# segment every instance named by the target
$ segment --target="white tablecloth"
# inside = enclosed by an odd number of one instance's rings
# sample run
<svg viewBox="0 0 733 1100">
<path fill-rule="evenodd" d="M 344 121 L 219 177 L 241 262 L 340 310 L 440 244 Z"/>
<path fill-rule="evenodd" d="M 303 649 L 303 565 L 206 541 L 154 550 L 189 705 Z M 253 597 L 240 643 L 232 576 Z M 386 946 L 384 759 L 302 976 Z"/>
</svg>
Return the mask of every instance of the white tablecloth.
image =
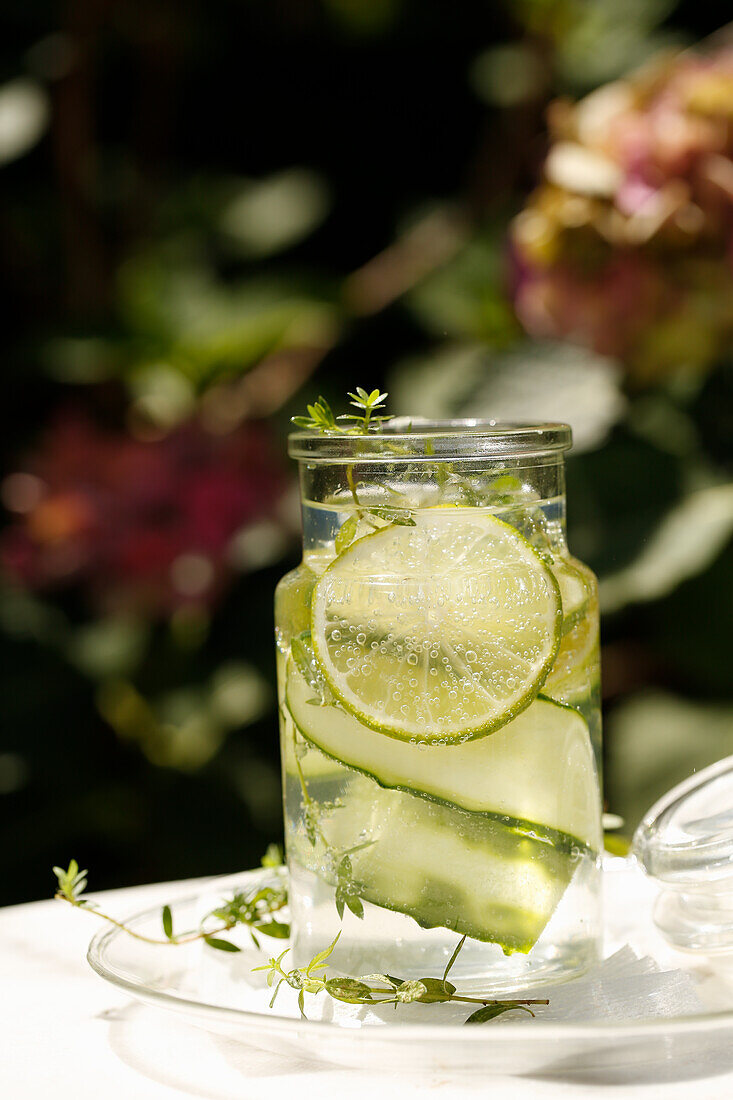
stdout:
<svg viewBox="0 0 733 1100">
<path fill-rule="evenodd" d="M 314 1062 L 292 1061 L 209 1033 L 162 1011 L 135 1004 L 90 971 L 85 958 L 87 943 L 99 925 L 97 919 L 53 900 L 0 910 L 0 1097 L 4 1100 L 161 1100 L 174 1096 L 227 1100 L 231 1098 L 327 1100 L 412 1100 L 415 1096 L 460 1100 L 488 1097 L 492 1100 L 586 1100 L 691 1100 L 730 1100 L 733 1096 L 733 1073 L 728 1066 L 671 1064 L 648 1071 L 638 1067 L 566 1079 L 409 1077 L 401 1074 L 347 1070 Z M 106 910 L 120 917 L 192 892 L 191 883 L 168 883 L 98 894 Z"/>
</svg>

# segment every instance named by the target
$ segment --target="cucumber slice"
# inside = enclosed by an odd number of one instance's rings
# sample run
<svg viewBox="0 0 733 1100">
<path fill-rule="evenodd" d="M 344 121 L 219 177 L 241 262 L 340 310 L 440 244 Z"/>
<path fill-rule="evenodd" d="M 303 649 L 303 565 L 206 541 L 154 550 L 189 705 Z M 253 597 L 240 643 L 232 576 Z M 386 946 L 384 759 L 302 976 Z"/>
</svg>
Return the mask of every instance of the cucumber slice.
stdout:
<svg viewBox="0 0 733 1100">
<path fill-rule="evenodd" d="M 282 706 L 281 711 L 281 755 L 284 775 L 299 780 L 299 772 L 304 780 L 327 781 L 337 781 L 344 776 L 344 768 L 334 758 L 323 753 L 311 742 L 304 740 L 301 746 L 302 754 L 300 758 L 296 758 L 292 719 L 287 706 Z"/>
<path fill-rule="evenodd" d="M 300 770 L 304 779 L 308 781 L 339 781 L 343 775 L 343 767 L 331 757 L 325 755 L 316 748 L 310 747 L 310 751 L 306 752 L 300 760 Z M 296 779 L 298 778 L 298 769 L 296 763 L 294 751 L 290 748 L 286 755 L 285 774 Z"/>
<path fill-rule="evenodd" d="M 406 790 L 421 797 L 475 813 L 487 814 L 525 832 L 540 833 L 560 846 L 585 845 L 594 850 L 600 849 L 600 822 L 595 765 L 587 725 L 577 711 L 540 697 L 524 712 L 491 736 L 455 745 L 409 744 L 373 731 L 335 705 L 320 706 L 312 702 L 314 693 L 292 660 L 287 669 L 286 705 L 301 735 L 328 756 L 371 777 L 382 787 Z"/>
<path fill-rule="evenodd" d="M 578 852 L 563 852 L 542 838 L 519 833 L 499 820 L 426 801 L 401 792 L 384 790 L 365 782 L 347 795 L 345 807 L 334 813 L 327 829 L 328 842 L 342 849 L 359 844 L 366 833 L 374 843 L 351 852 L 352 882 L 360 897 L 380 907 L 406 914 L 424 928 L 444 927 L 475 939 L 500 945 L 506 954 L 528 952 L 538 939 L 557 906 L 577 866 Z"/>
</svg>

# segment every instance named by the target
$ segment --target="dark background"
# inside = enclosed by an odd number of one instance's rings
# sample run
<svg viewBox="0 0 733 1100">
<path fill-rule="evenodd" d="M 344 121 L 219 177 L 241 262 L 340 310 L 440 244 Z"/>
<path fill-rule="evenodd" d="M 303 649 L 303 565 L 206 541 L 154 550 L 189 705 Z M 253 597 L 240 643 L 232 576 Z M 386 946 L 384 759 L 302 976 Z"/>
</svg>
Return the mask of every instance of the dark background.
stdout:
<svg viewBox="0 0 733 1100">
<path fill-rule="evenodd" d="M 3 88 L 20 79 L 41 93 L 48 115 L 31 147 L 1 165 L 0 286 L 5 308 L 1 453 L 5 472 L 62 466 L 65 443 L 47 443 L 57 417 L 81 417 L 112 442 L 128 435 L 156 446 L 215 397 L 248 376 L 255 378 L 253 408 L 232 425 L 237 432 L 260 430 L 277 489 L 264 488 L 263 513 L 289 489 L 283 445 L 289 416 L 322 390 L 338 404 L 353 385 L 392 387 L 408 358 L 428 358 L 444 334 L 426 321 L 400 241 L 429 204 L 443 210 L 487 257 L 484 288 L 480 263 L 471 278 L 472 321 L 451 339 L 482 342 L 489 353 L 521 339 L 499 270 L 509 220 L 528 200 L 547 146 L 545 107 L 556 94 L 581 95 L 669 44 L 695 42 L 718 29 L 712 7 L 696 4 L 485 3 L 446 3 L 433 0 L 210 0 L 205 4 L 72 1 L 66 4 L 6 3 L 0 67 Z M 171 625 L 173 609 L 125 588 L 111 610 L 102 581 L 82 569 L 62 583 L 7 569 L 0 627 L 0 840 L 5 860 L 0 905 L 51 894 L 51 865 L 75 858 L 91 871 L 91 888 L 230 871 L 255 864 L 268 843 L 281 835 L 271 605 L 275 582 L 298 558 L 292 506 L 277 511 L 278 542 L 263 566 L 232 572 L 194 608 L 194 626 Z M 729 629 L 733 620 L 733 550 L 725 537 L 703 566 L 655 601 L 630 602 L 604 620 L 609 806 L 634 821 L 651 797 L 697 764 L 732 751 Z M 606 438 L 569 463 L 570 545 L 603 576 L 634 560 L 655 528 L 685 492 L 691 455 L 660 447 L 620 416 Z M 302 228 L 283 244 L 237 240 L 222 230 L 222 211 L 250 186 L 294 167 L 306 169 L 321 213 L 301 212 Z M 170 696 L 199 691 L 233 661 L 246 666 L 271 693 L 245 720 L 232 719 L 200 753 L 177 748 Z M 733 383 L 729 360 L 717 361 L 685 400 L 684 416 L 695 423 L 706 458 L 726 484 L 733 450 Z M 475 58 L 506 42 L 520 44 L 535 66 L 534 92 L 511 103 L 477 90 Z M 163 361 L 184 379 L 186 415 L 138 418 L 146 365 Z M 222 337 L 192 354 L 184 314 L 196 280 L 205 284 Z M 137 653 L 103 663 L 77 658 L 80 645 L 97 646 L 90 627 L 103 622 L 113 651 L 123 619 L 138 631 Z M 382 255 L 400 290 L 391 302 L 376 304 L 352 274 Z M 132 686 L 154 715 L 133 732 L 103 702 L 121 683 Z M 241 315 L 261 317 L 258 295 L 265 283 L 267 307 L 285 301 L 290 320 L 261 335 L 241 331 Z M 605 16 L 595 39 L 589 30 L 579 67 L 567 45 L 593 6 Z M 638 26 L 617 73 L 608 57 L 619 21 L 625 33 Z M 677 398 L 659 386 L 650 397 L 630 392 L 631 407 L 649 399 L 666 409 Z M 5 536 L 22 522 L 7 509 Z"/>
</svg>

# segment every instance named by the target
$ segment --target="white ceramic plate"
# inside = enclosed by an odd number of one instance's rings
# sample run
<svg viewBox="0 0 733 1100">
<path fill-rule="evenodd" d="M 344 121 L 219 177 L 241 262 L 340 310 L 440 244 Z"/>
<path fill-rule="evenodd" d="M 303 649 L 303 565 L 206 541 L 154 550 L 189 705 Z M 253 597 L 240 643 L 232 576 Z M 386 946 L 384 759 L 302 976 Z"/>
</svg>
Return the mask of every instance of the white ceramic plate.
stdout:
<svg viewBox="0 0 733 1100">
<path fill-rule="evenodd" d="M 300 1019 L 292 991 L 284 987 L 274 1009 L 267 1007 L 271 992 L 252 967 L 263 961 L 240 929 L 243 950 L 237 954 L 215 951 L 200 944 L 151 946 L 115 928 L 102 928 L 90 944 L 88 959 L 94 971 L 138 1000 L 177 1013 L 210 1030 L 285 1056 L 315 1058 L 344 1066 L 447 1073 L 564 1073 L 693 1059 L 713 1058 L 719 1069 L 733 1068 L 733 960 L 726 971 L 725 960 L 712 963 L 672 952 L 654 929 L 650 912 L 656 891 L 632 862 L 612 858 L 604 869 L 608 955 L 627 943 L 639 954 L 652 956 L 663 970 L 688 968 L 700 1001 L 692 1013 L 614 1019 L 562 1020 L 513 1014 L 481 1026 L 464 1027 L 466 1005 L 405 1005 L 376 1013 L 363 1007 L 336 1004 L 322 995 L 307 1002 L 308 1021 Z M 199 895 L 171 903 L 175 930 L 196 927 L 202 916 L 237 886 L 249 888 L 273 875 L 260 869 L 219 881 Z M 160 907 L 137 914 L 129 923 L 135 931 L 157 937 L 161 935 Z M 286 943 L 263 938 L 265 952 L 279 953 Z M 562 987 L 566 1001 L 571 984 Z"/>
</svg>

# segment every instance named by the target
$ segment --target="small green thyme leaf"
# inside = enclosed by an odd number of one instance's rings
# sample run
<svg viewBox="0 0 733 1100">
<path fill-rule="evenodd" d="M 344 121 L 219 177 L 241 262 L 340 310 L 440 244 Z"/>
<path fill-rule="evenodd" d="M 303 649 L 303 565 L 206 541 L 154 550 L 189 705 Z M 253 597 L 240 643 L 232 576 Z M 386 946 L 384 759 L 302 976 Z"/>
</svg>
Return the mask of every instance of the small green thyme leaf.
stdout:
<svg viewBox="0 0 733 1100">
<path fill-rule="evenodd" d="M 318 705 L 325 705 L 333 702 L 333 696 L 319 668 L 312 648 L 310 631 L 305 631 L 291 640 L 291 653 L 299 670 L 310 687 L 316 692 Z"/>
<path fill-rule="evenodd" d="M 396 1001 L 400 1003 L 409 1003 L 420 1000 L 428 992 L 422 981 L 411 980 L 402 982 L 395 990 L 394 995 Z"/>
<path fill-rule="evenodd" d="M 347 906 L 354 916 L 362 920 L 364 916 L 364 910 L 361 898 L 357 895 L 351 892 L 346 894 L 345 901 Z"/>
<path fill-rule="evenodd" d="M 311 667 L 313 654 L 308 642 L 310 634 L 304 634 L 293 638 L 291 642 L 291 653 L 295 661 L 298 668 L 308 680 L 309 684 L 312 676 Z"/>
<path fill-rule="evenodd" d="M 278 981 L 276 985 L 271 999 L 269 1003 L 269 1007 L 272 1008 L 274 1007 L 275 1001 L 281 986 L 286 979 L 283 978 Z M 269 982 L 269 975 L 268 977 L 268 984 Z"/>
<path fill-rule="evenodd" d="M 370 988 L 361 980 L 345 977 L 337 977 L 325 981 L 325 990 L 334 999 L 348 1003 L 368 1003 L 373 1000 Z"/>
<path fill-rule="evenodd" d="M 308 416 L 295 416 L 290 419 L 298 427 L 325 432 L 341 430 L 338 425 L 329 404 L 323 396 L 319 396 L 313 405 L 307 405 Z"/>
<path fill-rule="evenodd" d="M 290 936 L 290 928 L 289 924 L 279 922 L 272 920 L 254 925 L 258 932 L 271 938 L 286 939 Z"/>
<path fill-rule="evenodd" d="M 436 978 L 421 978 L 419 980 L 425 988 L 425 993 L 416 999 L 423 1003 L 437 1003 L 451 1000 L 452 996 L 456 991 L 456 987 L 452 983 Z"/>
<path fill-rule="evenodd" d="M 352 866 L 349 854 L 348 853 L 343 855 L 337 867 L 337 874 L 340 880 L 344 880 L 348 881 L 351 879 L 352 871 Z"/>
<path fill-rule="evenodd" d="M 360 411 L 356 414 L 348 413 L 335 417 L 327 401 L 320 395 L 313 405 L 307 405 L 307 416 L 300 415 L 291 417 L 291 421 L 298 427 L 328 433 L 339 432 L 345 434 L 367 434 L 379 430 L 382 423 L 391 419 L 389 415 L 374 415 L 383 407 L 388 394 L 375 389 L 370 392 L 358 386 L 355 393 L 348 393 L 352 405 Z M 343 428 L 336 422 L 340 420 L 347 420 L 353 427 Z"/>
<path fill-rule="evenodd" d="M 272 843 L 267 846 L 266 851 L 261 860 L 262 867 L 267 868 L 277 868 L 283 865 L 283 856 L 282 849 L 279 844 Z"/>
<path fill-rule="evenodd" d="M 220 939 L 210 935 L 205 935 L 203 938 L 205 943 L 210 947 L 219 950 L 227 952 L 240 952 L 241 948 L 229 941 Z"/>
<path fill-rule="evenodd" d="M 284 877 L 277 876 L 274 881 L 249 892 L 237 890 L 232 897 L 212 910 L 196 929 L 173 935 L 173 914 L 170 906 L 166 905 L 161 908 L 161 919 L 164 939 L 155 938 L 142 933 L 102 911 L 92 900 L 78 896 L 86 885 L 86 871 L 81 871 L 76 861 L 72 860 L 66 870 L 60 867 L 52 868 L 59 884 L 55 897 L 79 908 L 84 908 L 138 940 L 156 945 L 183 944 L 203 940 L 218 949 L 232 952 L 240 950 L 233 943 L 217 939 L 219 933 L 229 931 L 239 924 L 248 928 L 256 945 L 259 945 L 252 928 L 275 938 L 284 939 L 289 935 L 289 925 L 276 919 L 274 915 L 287 905 L 288 895 Z M 211 927 L 210 919 L 219 921 L 219 927 Z M 275 846 L 271 846 L 270 854 L 274 860 Z"/>
<path fill-rule="evenodd" d="M 472 1013 L 465 1022 L 467 1024 L 479 1024 L 488 1022 L 507 1012 L 515 1010 L 522 1010 L 534 1016 L 530 1009 L 525 1005 L 516 1004 L 504 1002 L 488 1004 Z"/>
<path fill-rule="evenodd" d="M 58 888 L 57 895 L 75 905 L 82 907 L 87 904 L 79 900 L 87 884 L 87 871 L 79 869 L 77 861 L 72 859 L 67 870 L 55 866 L 53 870 L 58 882 Z"/>
<path fill-rule="evenodd" d="M 410 511 L 406 509 L 399 509 L 386 506 L 385 507 L 384 506 L 366 508 L 367 513 L 376 517 L 387 521 L 392 524 L 400 526 L 415 526 L 416 522 Z"/>
<path fill-rule="evenodd" d="M 359 520 L 358 516 L 351 516 L 344 522 L 335 538 L 335 549 L 337 554 L 340 554 L 353 542 L 358 528 Z"/>
<path fill-rule="evenodd" d="M 378 981 L 396 988 L 398 986 L 402 983 L 403 979 L 392 977 L 388 975 L 380 973 L 372 973 L 364 976 L 363 975 L 361 980 L 365 982 L 374 981 Z"/>
<path fill-rule="evenodd" d="M 313 957 L 306 968 L 306 972 L 310 974 L 314 969 L 324 967 L 327 959 L 329 958 L 336 946 L 342 932 L 339 932 L 329 946 Z"/>
<path fill-rule="evenodd" d="M 467 936 L 464 934 L 459 941 L 450 958 L 446 966 L 443 976 L 443 981 L 445 982 L 450 971 L 465 943 Z"/>
</svg>

